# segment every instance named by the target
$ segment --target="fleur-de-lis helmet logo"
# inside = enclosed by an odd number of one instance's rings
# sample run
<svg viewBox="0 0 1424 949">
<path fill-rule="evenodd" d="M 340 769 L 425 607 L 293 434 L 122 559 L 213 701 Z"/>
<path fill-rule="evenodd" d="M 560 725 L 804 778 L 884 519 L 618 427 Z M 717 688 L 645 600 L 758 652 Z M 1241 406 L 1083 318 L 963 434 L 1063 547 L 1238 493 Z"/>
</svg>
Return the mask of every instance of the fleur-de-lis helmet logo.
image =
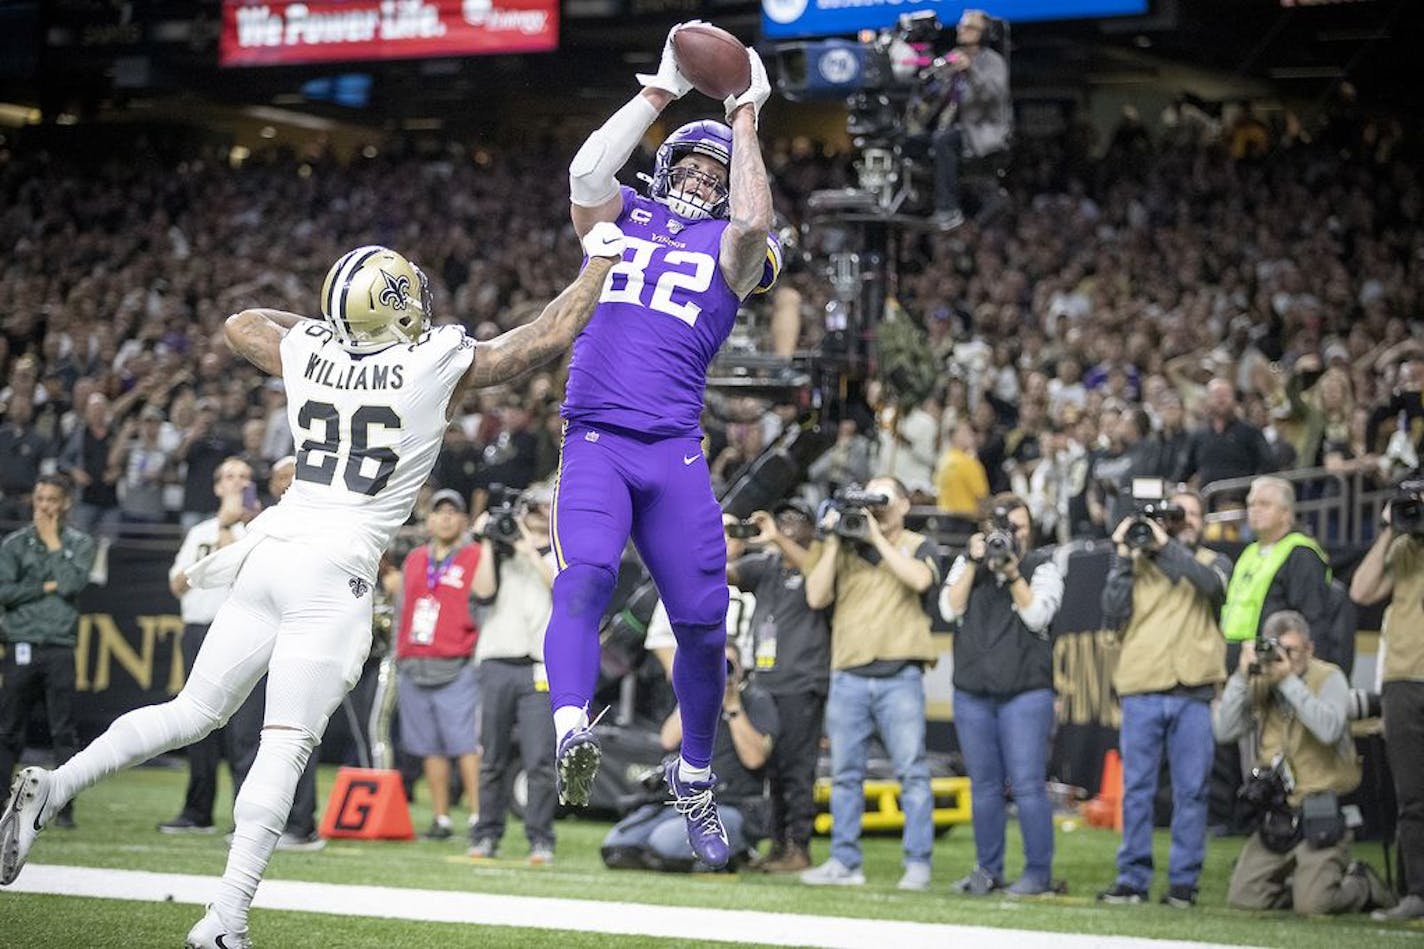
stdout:
<svg viewBox="0 0 1424 949">
<path fill-rule="evenodd" d="M 405 275 L 395 276 L 382 268 L 381 272 L 384 282 L 384 286 L 379 295 L 379 304 L 387 305 L 396 310 L 405 310 L 411 286 L 410 278 Z"/>
</svg>

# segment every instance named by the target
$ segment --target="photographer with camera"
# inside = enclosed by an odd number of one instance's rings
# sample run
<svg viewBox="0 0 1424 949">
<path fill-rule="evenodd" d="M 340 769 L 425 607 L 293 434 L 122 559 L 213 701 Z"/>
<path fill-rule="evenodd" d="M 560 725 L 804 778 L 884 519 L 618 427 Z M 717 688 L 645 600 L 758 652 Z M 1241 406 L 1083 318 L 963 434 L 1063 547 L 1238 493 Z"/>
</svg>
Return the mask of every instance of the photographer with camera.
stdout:
<svg viewBox="0 0 1424 949">
<path fill-rule="evenodd" d="M 831 746 L 832 781 L 831 810 L 833 821 L 830 860 L 801 874 L 800 881 L 810 885 L 864 885 L 860 839 L 868 748 L 872 733 L 880 736 L 901 787 L 900 804 L 905 819 L 903 834 L 904 869 L 899 888 L 922 891 L 929 886 L 933 843 L 932 796 L 925 747 L 924 668 L 936 660 L 925 596 L 936 586 L 938 571 L 933 541 L 903 527 L 910 504 L 907 487 L 895 477 L 880 476 L 871 480 L 864 491 L 842 490 L 820 519 L 825 542 L 813 556 L 805 586 L 807 606 L 814 610 L 831 608 L 831 671 L 825 727 Z"/>
<path fill-rule="evenodd" d="M 813 793 L 830 671 L 830 632 L 826 614 L 808 606 L 804 572 L 814 541 L 814 514 L 804 500 L 790 499 L 775 505 L 771 514 L 760 510 L 750 517 L 759 532 L 749 540 L 762 548 L 728 563 L 728 583 L 755 594 L 755 605 L 750 622 L 753 681 L 773 698 L 780 723 L 780 733 L 767 768 L 771 796 L 770 831 L 772 846 L 760 868 L 767 872 L 798 872 L 810 866 L 809 848 L 816 810 Z"/>
<path fill-rule="evenodd" d="M 1208 786 L 1214 754 L 1210 705 L 1225 677 L 1225 644 L 1216 621 L 1231 566 L 1227 556 L 1198 546 L 1203 522 L 1202 500 L 1194 493 L 1180 490 L 1164 504 L 1160 499 L 1144 503 L 1119 523 L 1112 536 L 1116 553 L 1101 597 L 1105 626 L 1120 630 L 1121 648 L 1113 685 L 1121 700 L 1120 746 L 1123 770 L 1123 838 L 1117 857 L 1117 881 L 1097 897 L 1105 903 L 1145 903 L 1153 874 L 1152 840 L 1154 803 L 1162 757 L 1168 761 L 1173 791 L 1168 887 L 1160 902 L 1182 909 L 1195 905 L 1207 834 Z"/>
<path fill-rule="evenodd" d="M 482 560 L 495 565 L 494 590 L 479 602 L 487 604 L 475 652 L 480 699 L 480 740 L 479 819 L 471 833 L 471 856 L 493 857 L 504 833 L 515 777 L 522 766 L 527 778 L 528 797 L 523 819 L 531 865 L 547 864 L 553 860 L 555 833 L 554 727 L 543 656 L 544 634 L 552 608 L 552 587 L 557 565 L 549 541 L 549 514 L 553 491 L 540 484 L 526 489 L 515 503 L 504 497 L 476 523 L 481 533 Z"/>
<path fill-rule="evenodd" d="M 449 489 L 434 492 L 426 525 L 431 541 L 411 551 L 402 564 L 400 618 L 396 644 L 400 743 L 406 752 L 423 759 L 424 775 L 428 783 L 434 819 L 425 836 L 436 841 L 450 838 L 453 833 L 450 817 L 450 758 L 457 758 L 471 813 L 469 824 L 473 827 L 477 813 L 479 750 L 475 728 L 480 695 L 472 657 L 479 632 L 471 612 L 471 599 L 493 595 L 493 570 L 489 551 L 464 539 L 467 523 L 465 500 Z"/>
<path fill-rule="evenodd" d="M 1378 906 L 1394 906 L 1393 895 L 1367 864 L 1349 859 L 1352 835 L 1337 799 L 1360 785 L 1361 770 L 1347 722 L 1348 683 L 1339 667 L 1315 658 L 1309 625 L 1300 612 L 1286 610 L 1271 614 L 1263 624 L 1260 640 L 1243 644 L 1238 668 L 1230 677 L 1211 721 L 1216 740 L 1229 743 L 1254 735 L 1257 765 L 1239 795 L 1256 809 L 1260 824 L 1247 840 L 1229 882 L 1228 904 L 1241 910 L 1291 909 L 1303 915 L 1356 912 Z"/>
<path fill-rule="evenodd" d="M 1351 599 L 1364 606 L 1392 598 L 1382 624 L 1384 656 L 1381 678 L 1384 737 L 1398 804 L 1397 841 L 1404 870 L 1404 896 L 1394 909 L 1376 913 L 1378 919 L 1424 919 L 1424 480 L 1401 484 L 1400 494 L 1384 509 L 1386 526 L 1354 573 L 1350 590 Z"/>
<path fill-rule="evenodd" d="M 737 647 L 729 642 L 725 648 L 726 680 L 720 715 L 721 723 L 715 734 L 711 767 L 717 777 L 716 800 L 732 858 L 731 866 L 741 862 L 767 833 L 767 807 L 764 770 L 773 751 L 780 726 L 773 698 L 746 677 Z M 682 871 L 706 868 L 694 855 L 677 802 L 668 799 L 663 773 L 667 767 L 676 767 L 682 732 L 680 709 L 675 707 L 662 726 L 659 745 L 671 755 L 661 767 L 642 780 L 649 800 L 618 822 L 604 839 L 601 850 L 605 865 L 614 868 Z"/>
<path fill-rule="evenodd" d="M 1026 503 L 1014 494 L 1002 494 L 992 499 L 992 514 L 952 566 L 938 601 L 944 617 L 959 624 L 954 636 L 954 718 L 957 737 L 971 781 L 976 867 L 952 887 L 957 892 L 982 896 L 1003 888 L 1006 815 L 1005 788 L 1012 788 L 1024 844 L 1025 866 L 1022 877 L 1007 889 L 1010 894 L 1024 896 L 1046 893 L 1052 888 L 1053 833 L 1052 810 L 1046 787 L 1050 738 L 1054 726 L 1053 649 L 1049 627 L 1062 601 L 1065 579 L 1045 549 L 1031 550 L 1032 522 Z"/>
<path fill-rule="evenodd" d="M 998 52 L 985 45 L 985 35 L 990 26 L 990 17 L 982 10 L 964 10 L 957 26 L 957 46 L 931 66 L 910 124 L 929 131 L 935 162 L 935 197 L 933 225 L 948 231 L 964 221 L 960 200 L 960 166 L 963 159 L 981 159 L 1007 150 L 1012 130 L 1012 108 L 1007 60 Z"/>
</svg>

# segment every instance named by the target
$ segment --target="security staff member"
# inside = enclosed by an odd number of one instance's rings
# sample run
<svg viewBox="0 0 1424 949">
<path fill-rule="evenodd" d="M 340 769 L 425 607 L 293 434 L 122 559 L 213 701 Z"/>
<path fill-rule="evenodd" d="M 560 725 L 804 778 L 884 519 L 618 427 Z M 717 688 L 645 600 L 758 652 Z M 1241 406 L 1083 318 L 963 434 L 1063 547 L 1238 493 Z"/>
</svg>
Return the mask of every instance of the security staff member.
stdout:
<svg viewBox="0 0 1424 949">
<path fill-rule="evenodd" d="M 45 705 L 56 766 L 65 763 L 76 752 L 77 732 L 72 710 L 75 691 L 75 648 L 79 614 L 77 596 L 87 584 L 96 551 L 92 537 L 64 523 L 71 501 L 69 483 L 57 475 L 38 477 L 32 493 L 32 524 L 6 536 L 0 543 L 0 607 L 3 611 L 3 639 L 8 643 L 0 671 L 0 779 L 8 790 L 12 773 L 22 751 L 31 704 L 40 699 Z M 55 817 L 55 826 L 73 828 L 72 807 L 68 806 Z"/>
<path fill-rule="evenodd" d="M 1050 738 L 1055 719 L 1050 625 L 1062 602 L 1065 580 L 1046 550 L 1029 550 L 1033 524 L 1025 501 L 1012 494 L 995 496 L 990 534 L 1012 533 L 1009 551 L 991 556 L 985 533 L 972 534 L 966 552 L 952 566 L 939 600 L 944 618 L 960 623 L 954 637 L 954 715 L 956 732 L 971 782 L 976 866 L 951 888 L 966 895 L 986 895 L 1003 887 L 1007 786 L 1013 789 L 1025 851 L 1024 872 L 1007 890 L 1018 897 L 1049 892 L 1054 849 L 1052 809 L 1046 790 Z"/>
<path fill-rule="evenodd" d="M 910 505 L 908 491 L 898 478 L 880 476 L 867 483 L 867 492 L 886 496 L 889 501 L 868 511 L 866 539 L 844 539 L 837 534 L 839 512 L 829 511 L 821 524 L 828 534 L 806 580 L 806 601 L 813 610 L 832 607 L 831 677 L 825 727 L 831 743 L 833 781 L 831 803 L 833 823 L 830 860 L 801 874 L 800 881 L 812 885 L 863 885 L 860 837 L 868 746 L 871 734 L 879 733 L 902 789 L 904 872 L 898 886 L 909 891 L 929 888 L 933 832 L 933 803 L 925 748 L 924 667 L 936 659 L 924 598 L 937 585 L 938 573 L 933 542 L 903 526 Z"/>
<path fill-rule="evenodd" d="M 1256 638 L 1267 617 L 1283 609 L 1300 612 L 1311 629 L 1323 633 L 1328 609 L 1329 572 L 1327 555 L 1313 539 L 1293 529 L 1295 494 L 1289 481 L 1267 475 L 1254 480 L 1247 497 L 1247 521 L 1256 539 L 1236 560 L 1222 613 L 1222 632 L 1231 647 L 1227 665 L 1235 661 L 1240 644 Z"/>
<path fill-rule="evenodd" d="M 757 511 L 750 518 L 761 530 L 751 541 L 766 547 L 728 563 L 729 583 L 755 593 L 755 607 L 750 622 L 754 682 L 772 697 L 781 729 L 767 768 L 771 797 L 771 850 L 759 868 L 767 872 L 798 872 L 810 866 L 809 848 L 815 814 L 814 782 L 830 673 L 830 630 L 825 611 L 811 609 L 807 601 L 804 569 L 814 548 L 814 515 L 806 502 L 792 498 L 775 506 L 772 513 Z"/>
<path fill-rule="evenodd" d="M 1193 492 L 1179 492 L 1169 500 L 1182 513 L 1170 522 L 1171 535 L 1159 518 L 1126 516 L 1113 533 L 1116 554 L 1101 598 L 1105 624 L 1120 631 L 1121 649 L 1113 686 L 1121 699 L 1120 745 L 1123 768 L 1123 840 L 1117 856 L 1118 880 L 1098 897 L 1109 904 L 1146 902 L 1153 873 L 1152 837 L 1154 804 L 1160 763 L 1165 753 L 1170 771 L 1173 795 L 1168 887 L 1160 902 L 1180 908 L 1194 905 L 1205 853 L 1208 788 L 1214 750 L 1210 705 L 1225 677 L 1225 645 L 1217 621 L 1231 565 L 1224 555 L 1198 546 L 1203 522 L 1202 500 Z M 1145 545 L 1140 531 L 1151 528 Z"/>
<path fill-rule="evenodd" d="M 1229 883 L 1228 903 L 1237 908 L 1255 910 L 1292 908 L 1302 915 L 1356 912 L 1378 905 L 1394 905 L 1393 898 L 1367 865 L 1349 860 L 1352 836 L 1338 810 L 1338 797 L 1357 788 L 1362 777 L 1347 719 L 1348 684 L 1338 666 L 1314 658 L 1310 629 L 1301 613 L 1283 610 L 1265 619 L 1262 636 L 1277 643 L 1274 656 L 1258 658 L 1254 641 L 1243 645 L 1238 669 L 1231 675 L 1212 719 L 1217 741 L 1237 741 L 1254 732 L 1258 743 L 1257 769 L 1264 773 L 1280 763 L 1289 811 L 1279 821 L 1269 818 L 1247 839 Z"/>
<path fill-rule="evenodd" d="M 1413 532 L 1386 526 L 1354 573 L 1349 594 L 1358 604 L 1367 605 L 1392 597 L 1382 625 L 1385 655 L 1381 681 L 1385 741 L 1398 804 L 1397 841 L 1404 868 L 1404 895 L 1395 909 L 1375 913 L 1377 919 L 1424 919 L 1424 532 L 1424 524 L 1412 523 Z M 1395 520 L 1387 507 L 1385 519 L 1387 525 Z"/>
<path fill-rule="evenodd" d="M 257 513 L 252 468 L 241 458 L 229 457 L 214 470 L 213 492 L 220 499 L 217 514 L 194 525 L 186 534 L 169 572 L 171 592 L 179 599 L 184 628 L 181 646 L 185 678 L 190 675 L 208 629 L 219 608 L 230 592 L 230 587 L 192 588 L 188 582 L 185 570 L 213 551 L 227 546 L 245 536 L 245 523 Z M 158 825 L 158 831 L 168 834 L 197 833 L 214 833 L 213 811 L 218 771 L 225 735 L 219 728 L 187 748 L 189 778 L 182 809 L 177 816 Z"/>
</svg>

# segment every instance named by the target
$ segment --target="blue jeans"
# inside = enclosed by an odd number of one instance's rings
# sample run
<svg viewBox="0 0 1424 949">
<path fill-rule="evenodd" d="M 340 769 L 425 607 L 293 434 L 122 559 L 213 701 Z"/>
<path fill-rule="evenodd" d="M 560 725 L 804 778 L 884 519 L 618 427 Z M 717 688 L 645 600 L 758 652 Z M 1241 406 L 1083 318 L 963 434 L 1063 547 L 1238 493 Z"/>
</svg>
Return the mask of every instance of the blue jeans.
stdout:
<svg viewBox="0 0 1424 949">
<path fill-rule="evenodd" d="M 1164 751 L 1169 765 L 1173 798 L 1169 868 L 1170 885 L 1196 887 L 1205 855 L 1209 782 L 1215 749 L 1208 701 L 1158 693 L 1122 697 L 1120 739 L 1123 773 L 1123 840 L 1117 856 L 1118 882 L 1139 890 L 1148 890 L 1153 878 L 1153 811 L 1160 767 Z"/>
<path fill-rule="evenodd" d="M 1006 813 L 1005 788 L 1011 788 L 1017 808 L 1025 853 L 1024 879 L 1046 886 L 1050 884 L 1054 844 L 1052 810 L 1046 788 L 1049 749 L 1054 718 L 1053 691 L 1041 688 L 1005 698 L 972 694 L 958 689 L 954 695 L 955 728 L 971 784 L 972 812 L 977 865 L 998 879 L 1004 879 Z"/>
<path fill-rule="evenodd" d="M 870 737 L 877 733 L 891 759 L 896 778 L 901 785 L 900 807 L 904 815 L 903 846 L 905 864 L 930 864 L 933 842 L 933 803 L 925 745 L 925 706 L 922 669 L 911 664 L 892 677 L 874 678 L 838 671 L 832 672 L 826 715 L 826 730 L 830 740 L 833 784 L 830 804 L 832 817 L 831 856 L 847 867 L 858 868 L 862 862 L 860 839 L 865 800 L 863 789 Z"/>
</svg>

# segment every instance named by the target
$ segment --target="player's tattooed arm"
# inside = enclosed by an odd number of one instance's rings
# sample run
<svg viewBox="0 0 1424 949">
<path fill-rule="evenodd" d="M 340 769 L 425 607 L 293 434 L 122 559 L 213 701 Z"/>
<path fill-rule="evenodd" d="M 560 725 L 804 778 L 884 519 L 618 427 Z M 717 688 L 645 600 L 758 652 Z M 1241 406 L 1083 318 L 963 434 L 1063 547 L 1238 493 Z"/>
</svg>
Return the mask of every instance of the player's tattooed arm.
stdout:
<svg viewBox="0 0 1424 949">
<path fill-rule="evenodd" d="M 592 256 L 579 276 L 543 310 L 539 317 L 485 342 L 477 344 L 474 360 L 461 383 L 461 389 L 486 387 L 503 384 L 556 357 L 567 350 L 592 317 L 608 273 L 617 258 Z M 458 398 L 452 398 L 451 404 L 458 404 Z"/>
<path fill-rule="evenodd" d="M 767 256 L 767 237 L 773 226 L 772 194 L 756 131 L 755 111 L 748 107 L 739 109 L 732 117 L 733 143 L 729 181 L 730 221 L 722 236 L 719 258 L 721 270 L 729 286 L 741 297 L 747 296 L 756 286 L 762 275 Z"/>
<path fill-rule="evenodd" d="M 263 371 L 275 376 L 281 376 L 280 344 L 289 329 L 306 319 L 300 315 L 278 310 L 262 308 L 251 308 L 229 316 L 224 325 L 224 334 L 230 348 Z"/>
</svg>

